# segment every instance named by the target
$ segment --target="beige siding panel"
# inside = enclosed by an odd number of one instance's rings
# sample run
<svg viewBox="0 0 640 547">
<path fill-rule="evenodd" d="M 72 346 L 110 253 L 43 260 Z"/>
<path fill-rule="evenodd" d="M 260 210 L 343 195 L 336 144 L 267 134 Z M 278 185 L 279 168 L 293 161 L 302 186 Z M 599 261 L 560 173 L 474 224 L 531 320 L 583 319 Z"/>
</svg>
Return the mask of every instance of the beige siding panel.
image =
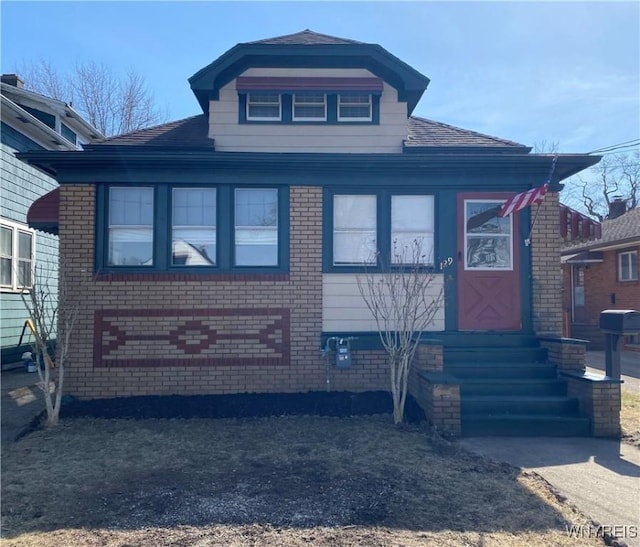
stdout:
<svg viewBox="0 0 640 547">
<path fill-rule="evenodd" d="M 397 91 L 385 82 L 380 104 L 380 125 L 359 125 L 337 124 L 330 125 L 262 124 L 239 124 L 238 99 L 235 80 L 220 88 L 219 100 L 210 102 L 210 114 L 209 137 L 215 139 L 216 151 L 261 152 L 389 153 L 401 153 L 402 145 L 407 136 L 407 108 L 405 102 L 398 102 Z M 363 69 L 338 70 L 334 69 L 265 69 L 248 69 L 242 76 L 269 76 L 368 77 L 374 76 L 368 71 Z"/>
<path fill-rule="evenodd" d="M 323 331 L 336 332 L 342 331 L 349 332 L 365 332 L 377 330 L 375 321 L 359 291 L 356 274 L 323 274 Z M 444 279 L 442 274 L 436 274 L 435 278 L 428 291 L 435 299 L 442 290 Z M 428 331 L 444 331 L 444 307 L 437 312 L 434 323 Z"/>
</svg>

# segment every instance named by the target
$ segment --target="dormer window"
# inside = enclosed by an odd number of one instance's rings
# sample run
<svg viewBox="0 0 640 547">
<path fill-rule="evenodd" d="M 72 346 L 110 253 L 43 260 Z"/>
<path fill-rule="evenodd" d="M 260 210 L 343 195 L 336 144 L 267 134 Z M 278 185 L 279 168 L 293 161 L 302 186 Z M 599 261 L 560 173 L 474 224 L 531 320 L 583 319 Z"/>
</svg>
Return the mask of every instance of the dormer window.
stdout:
<svg viewBox="0 0 640 547">
<path fill-rule="evenodd" d="M 238 91 L 239 123 L 286 124 L 365 124 L 378 125 L 380 121 L 380 102 L 384 87 L 382 79 L 371 77 L 289 77 L 243 76 L 236 79 L 236 90 Z"/>
<path fill-rule="evenodd" d="M 372 120 L 372 98 L 371 94 L 363 93 L 354 93 L 350 94 L 340 94 L 338 97 L 338 122 L 366 122 Z"/>
<path fill-rule="evenodd" d="M 293 121 L 326 121 L 327 117 L 327 105 L 326 94 L 322 93 L 317 93 L 306 92 L 302 93 L 295 93 L 293 96 Z"/>
<path fill-rule="evenodd" d="M 257 93 L 248 93 L 246 104 L 246 119 L 252 121 L 277 121 L 281 120 L 281 97 L 280 93 L 262 92 Z"/>
</svg>

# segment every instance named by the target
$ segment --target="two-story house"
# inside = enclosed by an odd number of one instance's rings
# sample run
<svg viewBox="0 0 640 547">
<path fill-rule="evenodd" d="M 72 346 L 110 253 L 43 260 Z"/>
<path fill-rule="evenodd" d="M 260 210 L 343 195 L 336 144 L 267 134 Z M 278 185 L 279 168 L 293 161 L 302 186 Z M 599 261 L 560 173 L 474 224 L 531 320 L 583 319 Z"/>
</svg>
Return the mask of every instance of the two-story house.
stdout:
<svg viewBox="0 0 640 547">
<path fill-rule="evenodd" d="M 207 394 L 257 392 L 306 392 L 326 389 L 326 362 L 319 351 L 328 335 L 355 336 L 352 367 L 332 372 L 331 389 L 347 391 L 388 390 L 388 370 L 372 317 L 358 291 L 357 276 L 364 271 L 383 273 L 375 256 L 388 256 L 395 241 L 421 240 L 434 274 L 434 295 L 444 289 L 444 304 L 430 329 L 449 347 L 470 343 L 512 346 L 563 333 L 558 228 L 558 196 L 560 181 L 599 161 L 597 157 L 575 154 L 535 154 L 525 145 L 411 115 L 430 80 L 380 46 L 306 31 L 237 45 L 188 79 L 202 112 L 196 116 L 92 144 L 79 153 L 31 152 L 23 157 L 59 180 L 59 226 L 61 254 L 72 267 L 73 282 L 84 294 L 80 324 L 74 335 L 68 389 L 81 398 L 161 394 Z M 478 224 L 467 221 L 522 191 L 545 184 L 550 176 L 550 187 L 533 227 L 530 209 Z"/>
<path fill-rule="evenodd" d="M 1 362 L 9 364 L 18 361 L 22 353 L 30 349 L 31 335 L 25 324 L 28 315 L 20 295 L 21 290 L 31 287 L 37 264 L 41 274 L 49 278 L 52 304 L 56 299 L 58 260 L 58 239 L 55 233 L 57 222 L 52 226 L 38 225 L 35 231 L 26 215 L 32 203 L 58 186 L 56 180 L 15 157 L 15 153 L 39 150 L 57 150 L 74 151 L 93 141 L 105 137 L 98 130 L 86 121 L 68 104 L 25 89 L 23 81 L 16 74 L 4 74 L 1 83 L 1 119 L 0 138 L 1 142 L 0 249 L 0 307 L 2 318 L 0 333 Z"/>
</svg>

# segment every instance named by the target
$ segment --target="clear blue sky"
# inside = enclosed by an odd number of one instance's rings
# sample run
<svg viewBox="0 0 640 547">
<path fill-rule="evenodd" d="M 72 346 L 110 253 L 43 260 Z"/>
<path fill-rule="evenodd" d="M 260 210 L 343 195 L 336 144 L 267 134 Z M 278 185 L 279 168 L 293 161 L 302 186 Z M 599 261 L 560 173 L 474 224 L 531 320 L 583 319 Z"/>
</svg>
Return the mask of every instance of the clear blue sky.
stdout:
<svg viewBox="0 0 640 547">
<path fill-rule="evenodd" d="M 530 145 L 557 142 L 562 152 L 587 152 L 640 137 L 640 2 L 270 2 L 35 2 L 1 1 L 2 73 L 14 72 L 22 65 L 43 58 L 64 72 L 78 61 L 95 60 L 122 72 L 131 67 L 144 77 L 171 121 L 201 112 L 186 79 L 237 43 L 297 32 L 305 29 L 380 45 L 431 79 L 430 86 L 413 114 Z"/>
</svg>

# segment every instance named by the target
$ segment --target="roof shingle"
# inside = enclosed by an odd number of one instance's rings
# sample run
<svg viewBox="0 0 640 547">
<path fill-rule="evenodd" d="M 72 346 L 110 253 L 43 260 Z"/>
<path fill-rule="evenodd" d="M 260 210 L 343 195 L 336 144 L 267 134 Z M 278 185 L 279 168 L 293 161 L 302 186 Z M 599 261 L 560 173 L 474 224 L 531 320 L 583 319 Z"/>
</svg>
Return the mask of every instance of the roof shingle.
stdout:
<svg viewBox="0 0 640 547">
<path fill-rule="evenodd" d="M 248 42 L 248 44 L 273 44 L 277 45 L 281 44 L 292 45 L 323 45 L 327 44 L 331 45 L 358 44 L 364 43 L 355 40 L 336 37 L 328 35 L 317 33 L 306 28 L 305 30 L 297 33 Z"/>
<path fill-rule="evenodd" d="M 412 116 L 408 120 L 408 131 L 405 146 L 417 150 L 421 148 L 483 148 L 488 150 L 529 150 L 523 145 L 507 140 L 456 127 L 442 123 Z M 140 146 L 213 148 L 214 141 L 208 138 L 208 117 L 204 114 L 105 139 L 94 144 L 104 145 Z"/>
<path fill-rule="evenodd" d="M 594 249 L 594 250 L 608 246 L 617 242 L 622 242 L 636 239 L 640 243 L 640 208 L 636 208 L 628 211 L 624 214 L 614 219 L 602 221 L 601 238 L 575 245 L 569 245 L 563 248 L 563 254 L 571 253 L 581 250 Z"/>
<path fill-rule="evenodd" d="M 508 140 L 460 128 L 439 122 L 413 116 L 409 118 L 408 135 L 405 145 L 409 147 L 460 147 L 464 146 L 475 147 L 512 147 L 529 149 L 524 145 Z"/>
<path fill-rule="evenodd" d="M 208 138 L 208 117 L 202 114 L 191 117 L 132 132 L 118 136 L 110 137 L 93 143 L 99 145 L 123 145 L 128 146 L 137 145 L 165 147 L 180 147 L 213 148 L 213 140 Z"/>
</svg>

